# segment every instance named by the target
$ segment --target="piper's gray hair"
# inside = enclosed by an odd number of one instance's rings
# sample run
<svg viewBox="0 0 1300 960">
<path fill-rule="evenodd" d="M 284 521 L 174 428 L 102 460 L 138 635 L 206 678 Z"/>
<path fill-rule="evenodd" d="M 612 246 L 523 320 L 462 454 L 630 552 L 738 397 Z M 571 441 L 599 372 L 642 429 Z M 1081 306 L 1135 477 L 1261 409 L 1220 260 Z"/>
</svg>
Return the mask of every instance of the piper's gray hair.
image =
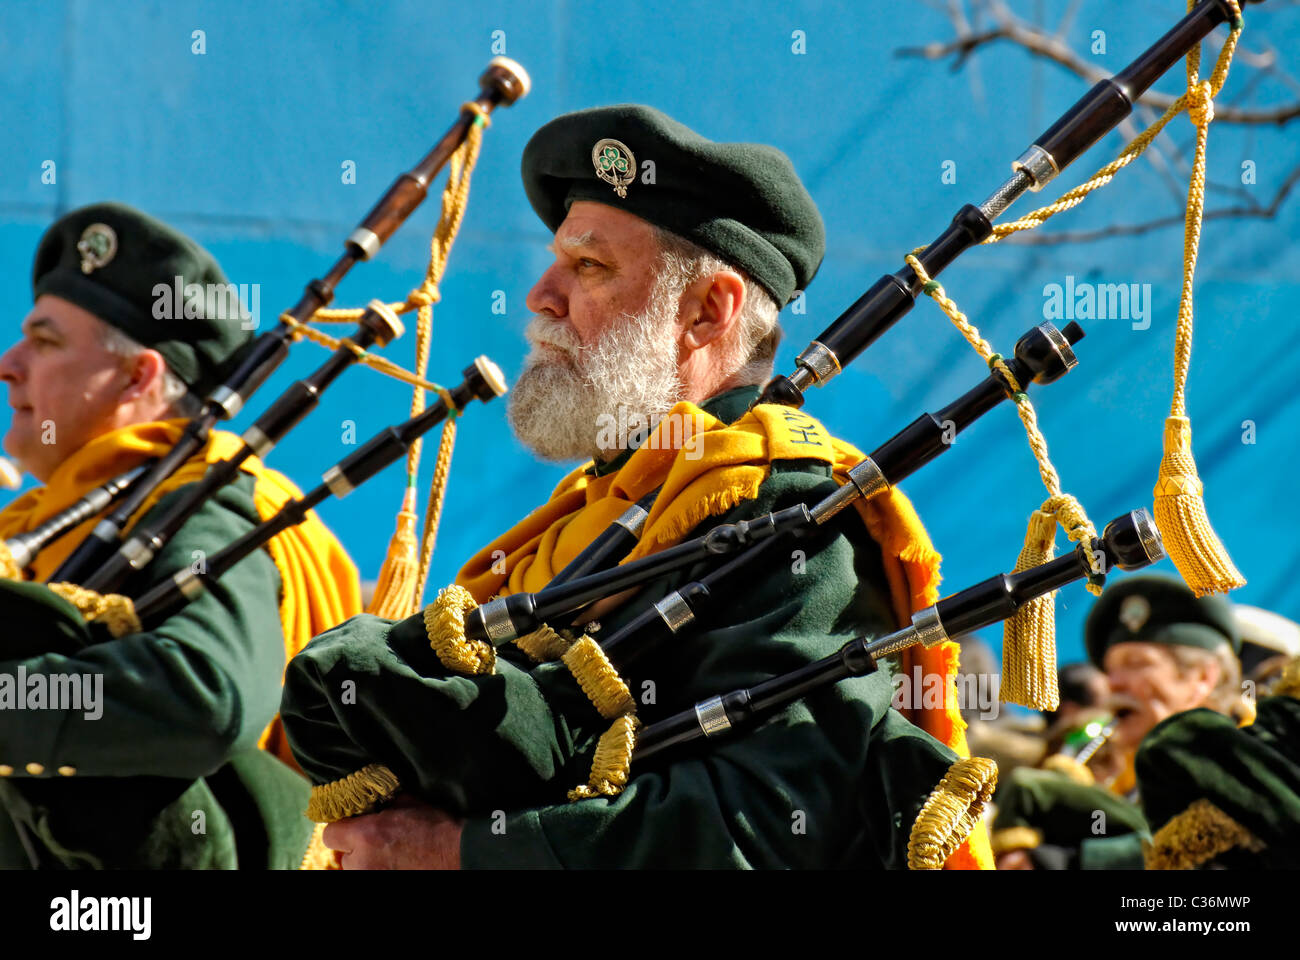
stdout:
<svg viewBox="0 0 1300 960">
<path fill-rule="evenodd" d="M 178 418 L 191 418 L 197 415 L 202 407 L 202 401 L 188 390 L 187 385 L 176 376 L 170 369 L 164 368 L 162 379 L 162 398 L 172 413 Z M 103 348 L 126 361 L 132 361 L 147 348 L 113 325 L 100 321 L 100 343 Z"/>
<path fill-rule="evenodd" d="M 741 269 L 691 241 L 655 225 L 654 234 L 659 246 L 660 277 L 668 289 L 682 291 L 689 284 L 707 275 L 723 270 L 733 270 L 741 275 L 745 284 L 745 298 L 739 321 L 735 352 L 726 372 L 727 377 L 734 376 L 739 385 L 762 384 L 772 377 L 774 358 L 782 333 L 778 323 L 779 307 L 768 292 Z"/>
<path fill-rule="evenodd" d="M 1218 681 L 1207 697 L 1205 706 L 1239 720 L 1243 692 L 1240 662 L 1229 644 L 1225 642 L 1212 650 L 1184 645 L 1170 645 L 1168 649 L 1180 671 L 1186 673 L 1212 662 L 1218 667 Z"/>
</svg>

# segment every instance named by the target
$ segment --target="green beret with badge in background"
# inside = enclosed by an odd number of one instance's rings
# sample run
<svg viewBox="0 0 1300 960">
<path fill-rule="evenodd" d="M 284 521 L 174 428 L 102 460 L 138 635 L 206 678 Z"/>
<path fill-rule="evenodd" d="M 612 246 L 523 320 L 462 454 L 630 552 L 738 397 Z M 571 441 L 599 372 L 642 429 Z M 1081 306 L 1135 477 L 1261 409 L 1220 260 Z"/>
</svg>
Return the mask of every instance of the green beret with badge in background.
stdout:
<svg viewBox="0 0 1300 960">
<path fill-rule="evenodd" d="M 0 579 L 0 612 L 8 624 L 0 651 L 0 676 L 102 677 L 96 711 L 4 709 L 0 736 L 0 865 L 13 868 L 291 868 L 301 863 L 314 827 L 302 815 L 309 789 L 305 779 L 258 743 L 276 711 L 285 656 L 281 617 L 282 576 L 271 556 L 259 550 L 159 629 L 112 638 L 43 584 L 86 533 L 79 527 L 24 564 L 26 580 Z M 160 355 L 193 398 L 202 399 L 224 381 L 253 339 L 251 316 L 214 258 L 193 240 L 152 216 L 120 203 L 98 203 L 71 211 L 50 225 L 37 247 L 32 273 L 32 296 L 66 300 Z M 166 423 L 133 423 L 93 438 L 58 464 L 46 483 L 0 509 L 0 540 L 29 532 L 107 478 L 164 441 Z M 135 597 L 202 554 L 214 554 L 260 522 L 255 477 L 244 471 L 201 506 L 153 560 L 122 583 L 120 593 Z M 171 508 L 186 488 L 175 484 L 146 511 L 145 520 Z M 29 696 L 11 683 L 10 697 Z"/>
<path fill-rule="evenodd" d="M 121 203 L 107 202 L 82 207 L 63 216 L 45 232 L 38 246 L 32 270 L 33 300 L 47 293 L 76 304 L 148 348 L 158 350 L 174 374 L 202 399 L 223 381 L 252 337 L 251 318 L 216 260 L 192 239 L 152 216 Z"/>
<path fill-rule="evenodd" d="M 1128 576 L 1108 586 L 1090 610 L 1085 625 L 1085 646 L 1091 663 L 1103 669 L 1106 651 L 1118 643 L 1133 642 L 1188 646 L 1213 651 L 1228 644 L 1236 655 L 1240 650 L 1241 642 L 1231 602 L 1215 594 L 1197 598 L 1183 582 L 1165 576 L 1141 574 Z"/>
</svg>

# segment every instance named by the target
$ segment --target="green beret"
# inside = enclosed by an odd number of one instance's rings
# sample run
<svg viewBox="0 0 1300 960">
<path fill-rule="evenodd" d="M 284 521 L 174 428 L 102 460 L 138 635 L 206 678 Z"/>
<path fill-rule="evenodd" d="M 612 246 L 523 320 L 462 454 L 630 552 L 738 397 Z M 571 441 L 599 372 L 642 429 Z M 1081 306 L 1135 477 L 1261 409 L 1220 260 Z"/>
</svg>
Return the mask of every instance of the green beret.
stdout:
<svg viewBox="0 0 1300 960">
<path fill-rule="evenodd" d="M 594 201 L 620 208 L 711 251 L 747 273 L 783 307 L 814 278 L 825 251 L 825 229 L 816 207 L 785 153 L 764 144 L 712 142 L 655 109 L 641 105 L 623 104 L 563 114 L 537 131 L 523 150 L 522 171 L 525 190 L 533 209 L 552 232 L 558 229 L 574 200 Z M 653 177 L 645 163 L 653 162 Z"/>
<path fill-rule="evenodd" d="M 162 356 L 171 372 L 202 398 L 212 391 L 232 369 L 240 349 L 252 338 L 236 292 L 213 257 L 194 241 L 156 219 L 121 203 L 102 203 L 76 209 L 56 221 L 43 235 L 36 253 L 33 270 L 33 298 L 51 294 L 81 307 Z"/>
<path fill-rule="evenodd" d="M 1180 868 L 1203 866 L 1213 861 L 1221 865 L 1295 869 L 1300 866 L 1300 701 L 1287 695 L 1260 699 L 1253 724 L 1239 728 L 1232 718 L 1206 708 L 1182 712 L 1165 719 L 1144 738 L 1134 761 L 1142 802 L 1154 834 L 1154 856 L 1159 865 Z"/>
<path fill-rule="evenodd" d="M 1237 654 L 1240 650 L 1240 638 L 1230 602 L 1215 595 L 1198 598 L 1180 581 L 1156 575 L 1139 575 L 1124 578 L 1107 587 L 1089 612 L 1085 626 L 1085 643 L 1089 658 L 1097 667 L 1102 667 L 1106 651 L 1117 643 L 1134 642 L 1192 646 L 1214 651 L 1226 642 Z"/>
</svg>

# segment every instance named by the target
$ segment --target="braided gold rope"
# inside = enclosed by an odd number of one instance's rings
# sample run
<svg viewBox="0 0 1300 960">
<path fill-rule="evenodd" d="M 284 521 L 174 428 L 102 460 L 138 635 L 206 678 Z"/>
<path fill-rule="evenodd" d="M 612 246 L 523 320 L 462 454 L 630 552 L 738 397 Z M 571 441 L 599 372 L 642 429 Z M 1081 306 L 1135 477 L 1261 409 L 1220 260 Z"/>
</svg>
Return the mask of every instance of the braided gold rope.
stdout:
<svg viewBox="0 0 1300 960">
<path fill-rule="evenodd" d="M 1046 440 L 1038 426 L 1035 408 L 1001 356 L 997 354 L 937 281 L 932 280 L 916 256 L 908 255 L 906 261 L 916 273 L 925 290 L 959 329 L 989 366 L 1000 374 L 1012 389 L 1014 402 L 1027 434 L 1029 444 L 1037 462 L 1040 476 L 1050 496 L 1040 510 L 1058 518 L 1070 539 L 1076 542 L 1086 541 L 1096 536 L 1095 529 L 1076 499 L 1062 492 L 1059 476 L 1049 457 Z M 1090 559 L 1095 573 L 1102 574 L 1097 557 Z M 1090 584 L 1090 589 L 1099 594 L 1100 588 Z"/>
<path fill-rule="evenodd" d="M 422 601 L 435 544 L 449 476 L 451 460 L 456 437 L 456 416 L 449 416 L 442 432 L 426 509 L 425 524 L 421 539 L 421 548 L 417 578 L 413 598 L 417 604 Z"/>
<path fill-rule="evenodd" d="M 317 823 L 330 823 L 367 813 L 380 803 L 392 798 L 400 787 L 400 783 L 396 775 L 384 765 L 372 763 L 339 780 L 311 787 L 308 805 L 304 815 Z"/>
<path fill-rule="evenodd" d="M 472 595 L 463 587 L 453 584 L 440 591 L 436 599 L 425 607 L 423 617 L 431 648 L 446 668 L 466 675 L 491 674 L 495 672 L 495 649 L 489 642 L 479 640 L 471 641 L 466 638 L 464 626 L 465 615 L 478 606 Z"/>
<path fill-rule="evenodd" d="M 997 783 L 998 766 L 991 760 L 978 757 L 957 760 L 930 794 L 914 822 L 908 842 L 908 867 L 913 870 L 940 869 L 956 849 L 970 834 L 978 823 Z"/>
<path fill-rule="evenodd" d="M 72 583 L 61 582 L 48 584 L 49 589 L 75 606 L 87 622 L 102 622 L 115 638 L 141 631 L 142 626 L 135 612 L 131 598 L 116 594 L 101 594 Z"/>
<path fill-rule="evenodd" d="M 908 255 L 905 259 L 923 285 L 923 290 L 935 301 L 991 369 L 999 373 L 1009 387 L 1049 497 L 1031 519 L 1025 545 L 1015 567 L 1016 573 L 1051 559 L 1054 554 L 1054 527 L 1058 521 L 1071 541 L 1088 543 L 1097 535 L 1079 500 L 1061 490 L 1059 475 L 1051 461 L 1045 438 L 1038 426 L 1036 410 L 1003 358 L 992 349 L 938 281 L 933 280 L 915 255 Z M 1056 669 L 1054 607 L 1054 591 L 1022 605 L 1004 624 L 1003 673 L 999 696 L 1005 702 L 1014 702 L 1039 710 L 1055 710 L 1060 703 Z M 1087 554 L 1092 575 L 1086 588 L 1099 595 L 1104 571 L 1102 557 L 1088 549 Z"/>
</svg>

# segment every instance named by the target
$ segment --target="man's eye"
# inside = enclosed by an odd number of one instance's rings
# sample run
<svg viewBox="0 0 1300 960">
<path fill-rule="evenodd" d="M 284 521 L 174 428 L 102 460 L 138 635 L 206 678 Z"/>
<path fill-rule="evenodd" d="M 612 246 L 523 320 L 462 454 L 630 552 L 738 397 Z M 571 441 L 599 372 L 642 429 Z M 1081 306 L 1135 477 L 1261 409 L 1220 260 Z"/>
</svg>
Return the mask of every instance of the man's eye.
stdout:
<svg viewBox="0 0 1300 960">
<path fill-rule="evenodd" d="M 596 261 L 589 258 L 580 258 L 578 262 L 580 267 L 584 268 L 591 267 L 599 267 L 603 265 Z"/>
</svg>

